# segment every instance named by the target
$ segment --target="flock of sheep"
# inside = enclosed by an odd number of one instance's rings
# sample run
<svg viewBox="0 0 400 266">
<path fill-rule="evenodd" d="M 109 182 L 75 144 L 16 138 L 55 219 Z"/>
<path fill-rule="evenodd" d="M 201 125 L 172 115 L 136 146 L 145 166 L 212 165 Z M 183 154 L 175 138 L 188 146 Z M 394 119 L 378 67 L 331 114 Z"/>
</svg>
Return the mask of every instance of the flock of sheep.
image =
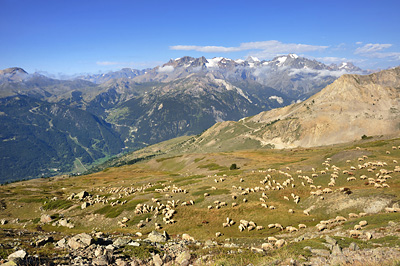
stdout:
<svg viewBox="0 0 400 266">
<path fill-rule="evenodd" d="M 227 181 L 233 182 L 237 180 L 239 184 L 233 184 L 231 190 L 231 200 L 220 200 L 208 201 L 213 204 L 205 204 L 208 211 L 214 211 L 229 205 L 235 208 L 242 204 L 255 203 L 253 199 L 258 199 L 260 208 L 282 211 L 284 204 L 279 204 L 280 200 L 296 203 L 296 209 L 292 208 L 287 209 L 288 215 L 295 213 L 301 200 L 300 196 L 295 194 L 293 189 L 298 185 L 303 187 L 302 192 L 309 190 L 310 198 L 317 197 L 324 201 L 324 195 L 336 192 L 340 193 L 351 194 L 352 192 L 349 188 L 337 187 L 336 183 L 351 182 L 358 180 L 363 180 L 365 186 L 373 186 L 378 189 L 389 188 L 387 181 L 392 178 L 392 173 L 400 171 L 400 167 L 396 165 L 393 170 L 388 170 L 388 163 L 379 161 L 367 161 L 369 157 L 365 155 L 357 159 L 357 166 L 350 166 L 354 161 L 345 161 L 349 166 L 343 169 L 331 164 L 332 160 L 328 157 L 322 164 L 323 169 L 318 171 L 312 167 L 310 175 L 305 174 L 302 170 L 293 171 L 288 167 L 284 170 L 271 169 L 255 171 L 245 176 L 238 179 L 224 175 L 223 177 L 211 176 L 216 184 L 211 190 L 217 190 L 217 185 L 225 189 Z M 173 217 L 182 207 L 195 205 L 194 198 L 190 199 L 186 196 L 189 192 L 188 188 L 163 183 L 161 188 L 152 189 L 165 198 L 153 198 L 150 203 L 138 204 L 133 212 L 137 215 L 152 213 L 155 221 L 160 220 L 166 225 L 171 225 L 177 222 Z M 126 200 L 122 202 L 123 198 L 135 194 L 144 193 L 157 184 L 149 184 L 138 187 L 114 187 L 95 188 L 91 192 L 105 193 L 114 195 L 112 202 L 104 196 L 89 196 L 84 199 L 91 204 L 99 203 L 115 205 L 116 204 L 125 204 Z M 300 223 L 296 226 L 290 225 L 284 226 L 278 223 L 271 223 L 264 226 L 248 220 L 244 217 L 236 222 L 227 216 L 221 223 L 221 230 L 216 230 L 215 237 L 220 237 L 224 235 L 223 229 L 237 225 L 239 232 L 269 229 L 277 229 L 291 233 L 308 228 L 305 224 Z M 340 216 L 335 218 L 320 221 L 316 226 L 316 231 L 323 231 L 346 222 L 347 218 Z M 266 250 L 285 245 L 287 243 L 282 239 L 278 240 L 274 237 L 269 237 L 268 242 L 263 244 L 262 248 Z M 361 221 L 349 233 L 350 238 L 363 236 L 362 230 L 369 222 Z M 349 213 L 349 219 L 366 216 L 366 213 Z M 141 228 L 151 221 L 148 217 L 145 221 L 141 221 L 137 224 L 137 228 Z M 125 217 L 117 224 L 122 227 L 126 227 L 129 219 Z M 325 186 L 313 184 L 317 179 L 319 184 L 328 179 L 320 177 L 328 175 L 329 179 Z M 259 181 L 259 185 L 249 187 L 243 186 L 247 183 L 245 178 L 254 184 Z M 207 192 L 203 194 L 205 200 L 212 197 L 213 192 Z M 386 208 L 385 212 L 399 212 L 399 208 Z M 306 208 L 301 214 L 308 216 L 311 210 Z M 154 223 L 155 229 L 162 229 L 161 223 Z M 181 199 L 173 199 L 176 194 L 182 194 Z M 365 234 L 367 239 L 373 238 L 369 232 Z M 189 235 L 184 234 L 187 241 L 193 239 Z M 362 174 L 358 173 L 359 170 L 367 170 Z M 272 192 L 275 200 L 270 200 Z M 258 181 L 256 176 L 263 176 Z M 398 164 L 395 159 L 392 164 Z M 400 147 L 394 147 L 392 149 L 400 149 Z M 293 176 L 290 172 L 294 173 L 298 176 Z M 282 193 L 288 189 L 292 191 Z"/>
</svg>

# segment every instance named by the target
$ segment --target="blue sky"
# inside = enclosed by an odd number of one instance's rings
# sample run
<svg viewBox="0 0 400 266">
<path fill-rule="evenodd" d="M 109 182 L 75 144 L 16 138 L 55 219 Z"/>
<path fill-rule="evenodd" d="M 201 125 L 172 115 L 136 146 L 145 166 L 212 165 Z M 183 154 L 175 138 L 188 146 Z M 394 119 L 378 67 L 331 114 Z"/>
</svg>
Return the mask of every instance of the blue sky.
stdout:
<svg viewBox="0 0 400 266">
<path fill-rule="evenodd" d="M 328 64 L 349 61 L 364 69 L 374 69 L 391 67 L 400 65 L 400 1 L 394 0 L 335 1 L 279 0 L 262 1 L 210 0 L 193 1 L 153 0 L 142 1 L 94 0 L 0 0 L 0 69 L 17 66 L 23 68 L 30 73 L 37 71 L 56 75 L 60 74 L 97 73 L 129 67 L 139 69 L 157 66 L 174 58 L 186 56 L 213 58 L 219 56 L 235 59 L 244 59 L 251 55 L 268 60 L 277 55 L 292 53 L 321 61 Z"/>
</svg>

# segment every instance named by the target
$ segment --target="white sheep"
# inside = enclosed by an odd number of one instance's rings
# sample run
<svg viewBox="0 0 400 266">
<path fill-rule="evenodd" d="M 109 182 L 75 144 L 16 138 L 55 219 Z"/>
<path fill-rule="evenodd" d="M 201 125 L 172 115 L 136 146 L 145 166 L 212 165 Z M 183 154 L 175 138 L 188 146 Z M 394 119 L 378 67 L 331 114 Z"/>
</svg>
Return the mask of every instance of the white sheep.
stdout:
<svg viewBox="0 0 400 266">
<path fill-rule="evenodd" d="M 366 226 L 367 224 L 368 226 L 368 222 L 365 220 L 363 220 L 359 222 L 359 225 L 362 227 Z"/>
<path fill-rule="evenodd" d="M 360 231 L 356 230 L 350 230 L 349 234 L 351 238 L 352 237 L 357 237 L 361 236 L 362 233 Z"/>
</svg>

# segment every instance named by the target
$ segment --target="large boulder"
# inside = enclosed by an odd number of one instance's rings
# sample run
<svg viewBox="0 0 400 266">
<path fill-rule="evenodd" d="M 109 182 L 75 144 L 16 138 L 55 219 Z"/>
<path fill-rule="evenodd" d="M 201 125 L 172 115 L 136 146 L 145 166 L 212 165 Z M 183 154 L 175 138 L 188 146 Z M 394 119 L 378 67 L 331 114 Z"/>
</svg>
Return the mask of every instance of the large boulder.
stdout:
<svg viewBox="0 0 400 266">
<path fill-rule="evenodd" d="M 84 199 L 85 197 L 89 196 L 89 193 L 85 191 L 82 191 L 80 192 L 74 196 L 74 198 L 78 198 L 80 200 Z"/>
<path fill-rule="evenodd" d="M 155 254 L 152 259 L 152 261 L 154 265 L 155 266 L 162 266 L 163 264 L 163 262 L 159 254 Z"/>
<path fill-rule="evenodd" d="M 118 238 L 113 241 L 113 245 L 115 245 L 117 247 L 121 247 L 129 244 L 132 240 L 132 239 L 125 237 L 121 237 L 119 238 Z"/>
<path fill-rule="evenodd" d="M 169 238 L 168 234 L 165 231 L 162 233 L 155 231 L 153 231 L 148 235 L 147 240 L 148 240 L 152 242 L 166 242 Z"/>
<path fill-rule="evenodd" d="M 191 256 L 189 251 L 187 250 L 182 252 L 176 257 L 175 262 L 176 264 L 181 266 L 185 266 L 189 265 Z"/>
<path fill-rule="evenodd" d="M 62 239 L 57 242 L 56 241 L 56 246 L 60 248 L 67 248 L 68 246 L 68 240 L 67 242 L 66 238 L 64 238 Z"/>
<path fill-rule="evenodd" d="M 94 242 L 94 239 L 89 235 L 85 233 L 81 233 L 81 234 L 76 235 L 68 240 L 68 246 L 73 249 L 77 249 L 84 248 L 90 245 Z"/>
</svg>

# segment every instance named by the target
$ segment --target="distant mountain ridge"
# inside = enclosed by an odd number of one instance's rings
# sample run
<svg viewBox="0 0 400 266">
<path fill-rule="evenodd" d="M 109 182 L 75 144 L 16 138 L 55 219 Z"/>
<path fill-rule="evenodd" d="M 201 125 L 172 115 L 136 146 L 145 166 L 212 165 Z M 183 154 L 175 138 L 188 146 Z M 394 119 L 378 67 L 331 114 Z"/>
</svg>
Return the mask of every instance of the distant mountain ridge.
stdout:
<svg viewBox="0 0 400 266">
<path fill-rule="evenodd" d="M 336 79 L 340 75 L 348 73 L 367 74 L 367 72 L 355 66 L 350 62 L 344 62 L 338 65 L 334 64 L 328 65 L 293 54 L 289 54 L 275 57 L 271 60 L 260 60 L 255 57 L 250 57 L 245 60 L 240 59 L 236 60 L 222 57 L 217 57 L 210 59 L 206 59 L 205 57 L 195 58 L 187 56 L 181 58 L 173 59 L 163 65 L 150 69 L 143 70 L 123 69 L 123 70 L 100 75 L 82 76 L 78 78 L 98 83 L 103 83 L 112 79 L 123 78 L 128 78 L 138 83 L 149 82 L 168 82 L 193 75 L 204 75 L 210 72 L 217 77 L 232 82 L 247 80 L 253 80 L 264 86 L 273 88 L 283 93 L 292 98 L 305 99 Z"/>
</svg>

